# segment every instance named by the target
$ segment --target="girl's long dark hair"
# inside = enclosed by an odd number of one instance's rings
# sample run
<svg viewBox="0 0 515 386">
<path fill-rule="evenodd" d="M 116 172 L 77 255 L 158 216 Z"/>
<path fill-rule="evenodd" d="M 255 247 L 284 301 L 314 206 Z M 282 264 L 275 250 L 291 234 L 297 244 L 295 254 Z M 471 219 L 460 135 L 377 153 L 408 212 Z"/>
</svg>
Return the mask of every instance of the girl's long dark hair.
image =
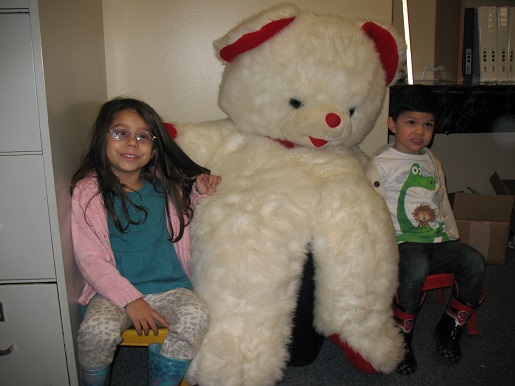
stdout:
<svg viewBox="0 0 515 386">
<path fill-rule="evenodd" d="M 151 106 L 139 100 L 127 98 L 116 98 L 102 105 L 93 127 L 90 148 L 84 156 L 78 169 L 72 177 L 71 186 L 72 193 L 77 182 L 94 172 L 97 177 L 100 191 L 108 214 L 113 217 L 117 229 L 123 232 L 125 230 L 114 210 L 114 197 L 117 196 L 121 199 L 124 216 L 128 224 L 135 223 L 130 218 L 128 210 L 129 203 L 146 214 L 146 209 L 136 205 L 131 201 L 124 190 L 124 186 L 113 172 L 106 154 L 106 141 L 107 133 L 117 113 L 128 110 L 135 112 L 146 122 L 149 131 L 156 137 L 153 143 L 153 156 L 149 162 L 142 170 L 142 176 L 151 183 L 157 190 L 157 182 L 161 183 L 163 192 L 171 201 L 178 215 L 180 223 L 180 230 L 172 229 L 171 216 L 168 205 L 165 205 L 171 232 L 171 241 L 176 242 L 183 236 L 185 228 L 193 216 L 190 199 L 191 190 L 196 177 L 203 173 L 211 173 L 208 169 L 200 166 L 190 159 L 172 139 L 166 130 L 159 115 Z"/>
</svg>

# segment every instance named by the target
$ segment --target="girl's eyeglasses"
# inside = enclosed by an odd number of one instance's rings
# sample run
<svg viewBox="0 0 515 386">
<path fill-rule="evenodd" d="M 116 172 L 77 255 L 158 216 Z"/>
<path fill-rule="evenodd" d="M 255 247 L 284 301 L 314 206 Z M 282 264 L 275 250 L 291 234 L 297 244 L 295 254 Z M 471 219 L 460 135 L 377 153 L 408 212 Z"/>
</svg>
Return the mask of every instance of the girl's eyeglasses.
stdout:
<svg viewBox="0 0 515 386">
<path fill-rule="evenodd" d="M 123 128 L 114 128 L 109 130 L 113 137 L 115 139 L 119 141 L 125 141 L 129 140 L 130 136 L 133 134 L 138 142 L 142 144 L 152 144 L 156 137 L 148 131 L 142 131 L 138 133 L 129 132 L 129 131 Z"/>
</svg>

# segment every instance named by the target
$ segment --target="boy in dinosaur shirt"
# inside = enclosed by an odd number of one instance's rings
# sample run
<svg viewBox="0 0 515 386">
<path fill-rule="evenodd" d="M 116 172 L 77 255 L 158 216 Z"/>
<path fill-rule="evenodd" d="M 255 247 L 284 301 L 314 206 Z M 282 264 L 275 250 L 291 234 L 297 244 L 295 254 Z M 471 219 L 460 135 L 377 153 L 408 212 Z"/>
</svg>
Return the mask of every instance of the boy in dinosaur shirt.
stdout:
<svg viewBox="0 0 515 386">
<path fill-rule="evenodd" d="M 439 101 L 427 85 L 398 86 L 393 90 L 387 127 L 395 134 L 395 142 L 376 151 L 369 162 L 367 173 L 377 192 L 383 196 L 391 214 L 399 247 L 399 285 L 394 302 L 394 315 L 396 323 L 401 330 L 405 349 L 405 357 L 396 369 L 401 374 L 411 374 L 416 370 L 417 364 L 411 345 L 414 324 L 425 297 L 422 288 L 428 274 L 451 273 L 455 274 L 455 284 L 450 302 L 435 329 L 436 349 L 444 358 L 456 363 L 461 357 L 460 339 L 465 325 L 477 306 L 485 299 L 482 289 L 485 260 L 482 254 L 473 248 L 458 241 L 459 236 L 456 224 L 447 196 L 443 171 L 440 163 L 427 148 L 432 140 L 439 113 Z"/>
</svg>

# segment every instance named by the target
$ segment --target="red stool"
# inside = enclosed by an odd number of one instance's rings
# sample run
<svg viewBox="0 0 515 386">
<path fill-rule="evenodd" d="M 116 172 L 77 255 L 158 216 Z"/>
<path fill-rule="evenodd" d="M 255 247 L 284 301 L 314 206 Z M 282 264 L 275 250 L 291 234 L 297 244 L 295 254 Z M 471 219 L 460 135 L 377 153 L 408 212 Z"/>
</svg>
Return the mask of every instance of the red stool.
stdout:
<svg viewBox="0 0 515 386">
<path fill-rule="evenodd" d="M 446 304 L 445 288 L 452 288 L 454 284 L 454 274 L 441 273 L 443 274 L 434 274 L 427 277 L 423 287 L 423 291 L 437 290 L 437 299 L 438 303 L 442 304 Z M 480 334 L 477 328 L 476 319 L 477 311 L 472 314 L 467 324 L 467 330 L 468 334 L 473 335 Z"/>
</svg>

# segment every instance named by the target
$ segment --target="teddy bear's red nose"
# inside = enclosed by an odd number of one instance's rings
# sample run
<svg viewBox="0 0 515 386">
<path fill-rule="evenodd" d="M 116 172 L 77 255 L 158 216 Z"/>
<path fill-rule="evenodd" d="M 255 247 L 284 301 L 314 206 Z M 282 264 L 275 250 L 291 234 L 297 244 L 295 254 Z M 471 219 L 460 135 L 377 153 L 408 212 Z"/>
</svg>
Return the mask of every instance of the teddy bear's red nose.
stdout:
<svg viewBox="0 0 515 386">
<path fill-rule="evenodd" d="M 341 121 L 341 119 L 337 114 L 333 113 L 328 113 L 326 116 L 326 122 L 330 128 L 334 128 L 340 125 Z"/>
</svg>

